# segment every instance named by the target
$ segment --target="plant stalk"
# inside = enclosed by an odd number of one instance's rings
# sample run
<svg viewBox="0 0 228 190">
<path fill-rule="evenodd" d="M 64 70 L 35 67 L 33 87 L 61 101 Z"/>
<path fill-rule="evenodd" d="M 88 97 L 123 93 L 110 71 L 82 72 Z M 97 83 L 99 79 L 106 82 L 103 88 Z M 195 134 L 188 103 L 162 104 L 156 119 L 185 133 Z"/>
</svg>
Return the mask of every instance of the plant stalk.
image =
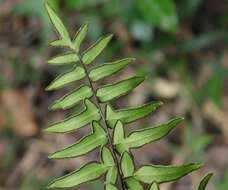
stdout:
<svg viewBox="0 0 228 190">
<path fill-rule="evenodd" d="M 120 183 L 120 186 L 121 190 L 125 190 L 125 186 L 123 181 L 122 178 L 120 166 L 120 163 L 118 162 L 118 158 L 113 145 L 112 142 L 112 136 L 110 135 L 108 126 L 107 122 L 105 118 L 105 114 L 103 110 L 102 109 L 102 104 L 101 104 L 96 96 L 96 90 L 89 76 L 89 74 L 87 70 L 87 68 L 83 62 L 81 56 L 77 53 L 75 52 L 79 58 L 80 66 L 85 70 L 86 76 L 88 83 L 92 90 L 96 105 L 97 105 L 100 112 L 103 123 L 105 127 L 103 127 L 106 132 L 108 137 L 108 141 L 111 151 L 113 158 L 117 166 L 118 175 L 118 179 Z"/>
</svg>

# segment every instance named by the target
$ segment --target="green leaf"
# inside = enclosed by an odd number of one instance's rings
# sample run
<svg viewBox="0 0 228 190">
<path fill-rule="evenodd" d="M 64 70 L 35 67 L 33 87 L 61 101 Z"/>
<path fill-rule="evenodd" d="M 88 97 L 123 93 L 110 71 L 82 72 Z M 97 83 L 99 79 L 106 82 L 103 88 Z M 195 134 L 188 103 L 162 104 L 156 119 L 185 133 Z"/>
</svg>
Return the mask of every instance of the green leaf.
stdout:
<svg viewBox="0 0 228 190">
<path fill-rule="evenodd" d="M 115 146 L 119 143 L 123 141 L 125 137 L 125 134 L 122 122 L 120 121 L 119 120 L 115 126 L 113 134 L 113 145 L 115 145 Z"/>
<path fill-rule="evenodd" d="M 46 89 L 47 90 L 53 90 L 58 89 L 67 85 L 68 84 L 78 80 L 80 80 L 84 78 L 86 76 L 85 71 L 82 67 L 76 66 L 78 67 L 76 67 L 69 71 L 65 73 L 60 75 L 52 82 L 51 83 Z"/>
<path fill-rule="evenodd" d="M 74 172 L 68 174 L 62 177 L 58 178 L 51 183 L 48 187 L 49 188 L 67 188 L 74 187 L 86 182 L 94 180 L 98 178 L 106 172 L 108 168 L 104 165 L 99 163 L 93 162 L 84 166 L 78 170 Z"/>
<path fill-rule="evenodd" d="M 114 84 L 107 85 L 102 87 L 97 90 L 97 96 L 101 102 L 106 102 L 119 97 L 128 93 L 135 88 L 144 81 L 144 78 L 142 77 L 133 77 L 116 83 Z"/>
<path fill-rule="evenodd" d="M 84 105 L 85 103 L 85 110 L 80 113 L 76 115 L 74 115 L 66 119 L 51 125 L 51 126 L 43 130 L 46 132 L 50 132 L 61 133 L 70 132 L 74 130 L 76 130 L 92 122 L 93 121 L 99 121 L 101 116 L 100 115 L 99 111 L 97 108 L 90 100 L 86 99 Z"/>
<path fill-rule="evenodd" d="M 109 183 L 115 184 L 117 180 L 118 170 L 117 172 L 117 168 L 118 167 L 114 166 L 109 168 L 107 173 L 106 176 L 105 181 Z"/>
<path fill-rule="evenodd" d="M 94 121 L 92 124 L 92 133 L 89 135 L 83 138 L 76 143 L 68 147 L 54 153 L 48 158 L 52 158 L 58 159 L 63 158 L 68 158 L 77 157 L 85 154 L 91 151 L 100 146 L 102 146 L 106 144 L 107 143 L 107 139 L 106 134 L 102 127 L 101 127 L 99 123 Z"/>
<path fill-rule="evenodd" d="M 65 53 L 67 54 L 60 55 L 56 57 L 55 57 L 48 61 L 49 64 L 56 65 L 62 65 L 75 63 L 79 61 L 79 57 L 76 54 L 72 53 Z"/>
<path fill-rule="evenodd" d="M 90 71 L 89 76 L 91 79 L 95 82 L 106 77 L 111 75 L 121 70 L 127 66 L 127 65 L 131 63 L 136 59 L 132 58 L 127 58 L 125 59 L 119 60 L 111 63 L 107 63 L 94 68 Z"/>
<path fill-rule="evenodd" d="M 106 190 L 118 190 L 118 188 L 111 184 L 106 184 L 105 189 Z"/>
<path fill-rule="evenodd" d="M 102 52 L 107 45 L 111 39 L 113 35 L 109 35 L 109 36 L 99 39 L 97 42 L 84 52 L 82 58 L 83 63 L 88 64 L 92 63 L 97 56 Z"/>
<path fill-rule="evenodd" d="M 76 52 L 78 53 L 80 49 L 80 46 L 82 42 L 85 38 L 87 34 L 88 30 L 88 24 L 86 24 L 81 27 L 80 28 L 76 34 L 73 42 L 74 47 Z"/>
<path fill-rule="evenodd" d="M 109 166 L 115 166 L 115 162 L 112 156 L 112 154 L 110 150 L 106 147 L 103 147 L 101 151 L 101 155 L 102 161 L 104 164 L 104 165 Z"/>
<path fill-rule="evenodd" d="M 171 120 L 164 124 L 159 125 L 155 127 L 146 128 L 144 129 L 132 132 L 127 138 L 120 138 L 122 135 L 123 134 L 118 134 L 118 133 L 122 133 L 117 131 L 119 130 L 120 131 L 124 130 L 119 127 L 121 126 L 116 126 L 114 130 L 114 144 L 119 153 L 123 153 L 125 151 L 129 151 L 129 149 L 134 148 L 138 148 L 148 143 L 158 140 L 163 137 L 165 136 L 180 123 L 183 119 L 184 118 L 175 118 Z M 120 135 L 119 139 L 115 138 L 116 134 Z"/>
<path fill-rule="evenodd" d="M 207 174 L 206 176 L 204 176 L 199 185 L 198 190 L 206 190 L 206 187 L 209 181 L 213 175 L 213 173 L 211 173 Z"/>
<path fill-rule="evenodd" d="M 54 102 L 50 107 L 50 109 L 54 110 L 63 109 L 68 109 L 79 103 L 81 101 L 87 98 L 87 99 L 93 96 L 93 92 L 92 92 L 91 88 L 85 85 L 82 85 L 82 86 L 75 90 L 65 95 L 59 99 Z"/>
<path fill-rule="evenodd" d="M 125 179 L 125 183 L 127 186 L 129 190 L 143 190 L 143 186 L 141 185 L 139 181 L 138 181 L 134 178 L 132 177 L 127 178 Z"/>
<path fill-rule="evenodd" d="M 134 165 L 133 159 L 129 153 L 125 152 L 124 152 L 121 158 L 121 168 L 124 178 L 128 177 L 133 176 L 135 168 Z"/>
<path fill-rule="evenodd" d="M 151 184 L 150 190 L 160 190 L 159 185 L 155 182 L 153 184 L 152 182 L 152 186 Z"/>
<path fill-rule="evenodd" d="M 49 44 L 52 46 L 57 47 L 68 47 L 69 46 L 68 43 L 65 43 L 67 42 L 61 39 L 59 40 L 60 39 L 53 41 Z"/>
<path fill-rule="evenodd" d="M 64 39 L 66 41 L 70 42 L 70 38 L 68 32 L 66 28 L 59 17 L 58 16 L 55 12 L 49 5 L 48 3 L 45 3 L 45 6 L 49 16 L 51 20 L 57 31 L 63 40 Z"/>
<path fill-rule="evenodd" d="M 118 120 L 119 120 L 124 123 L 129 123 L 147 116 L 151 113 L 155 111 L 156 109 L 162 105 L 162 102 L 151 102 L 153 103 L 144 104 L 146 105 L 131 108 L 123 109 L 122 109 L 115 111 L 108 105 L 106 108 L 106 118 L 108 122 L 109 127 L 114 128 L 115 125 Z"/>
<path fill-rule="evenodd" d="M 136 7 L 144 20 L 147 21 L 151 22 L 154 26 L 158 26 L 160 28 L 165 31 L 171 32 L 175 32 L 177 28 L 178 22 L 178 17 L 175 10 L 175 6 L 173 2 L 173 0 L 136 0 Z"/>
<path fill-rule="evenodd" d="M 201 166 L 201 164 L 194 164 L 193 163 L 189 164 L 180 166 L 168 166 L 154 165 L 150 165 L 142 166 L 139 170 L 134 173 L 134 177 L 141 182 L 150 184 L 155 181 L 158 183 L 168 182 L 176 180 L 186 175 L 195 170 L 199 169 Z"/>
<path fill-rule="evenodd" d="M 108 167 L 109 167 L 108 171 L 106 175 L 106 181 L 107 183 L 111 183 L 115 184 L 117 179 L 117 170 L 116 165 L 111 152 L 108 148 L 104 146 L 101 151 L 101 157 L 102 163 Z"/>
</svg>

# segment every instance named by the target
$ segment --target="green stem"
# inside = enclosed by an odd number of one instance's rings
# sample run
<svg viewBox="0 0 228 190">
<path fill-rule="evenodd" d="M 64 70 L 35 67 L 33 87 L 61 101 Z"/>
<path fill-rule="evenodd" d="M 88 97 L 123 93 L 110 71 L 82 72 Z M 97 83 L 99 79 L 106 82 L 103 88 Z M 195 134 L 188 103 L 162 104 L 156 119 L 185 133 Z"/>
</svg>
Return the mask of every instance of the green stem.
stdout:
<svg viewBox="0 0 228 190">
<path fill-rule="evenodd" d="M 83 62 L 81 56 L 77 53 L 75 52 L 79 58 L 80 65 L 85 71 L 87 80 L 93 92 L 93 94 L 96 104 L 97 105 L 100 112 L 103 123 L 105 127 L 104 128 L 107 134 L 108 138 L 109 146 L 110 146 L 112 155 L 115 162 L 117 166 L 118 176 L 118 180 L 119 178 L 121 190 L 125 190 L 125 188 L 121 173 L 120 164 L 118 161 L 118 158 L 113 145 L 112 142 L 112 138 L 109 132 L 108 126 L 107 122 L 105 118 L 105 114 L 102 108 L 102 106 L 98 99 L 96 95 L 96 90 L 89 76 L 89 74 L 87 70 L 87 68 Z"/>
</svg>

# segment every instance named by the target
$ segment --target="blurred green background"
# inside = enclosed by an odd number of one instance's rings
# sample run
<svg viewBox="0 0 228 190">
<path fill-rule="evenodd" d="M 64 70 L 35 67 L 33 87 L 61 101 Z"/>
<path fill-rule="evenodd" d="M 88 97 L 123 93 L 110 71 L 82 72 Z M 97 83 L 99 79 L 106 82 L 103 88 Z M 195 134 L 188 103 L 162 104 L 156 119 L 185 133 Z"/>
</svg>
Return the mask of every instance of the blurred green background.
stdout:
<svg viewBox="0 0 228 190">
<path fill-rule="evenodd" d="M 137 62 L 122 73 L 123 78 L 134 73 L 148 77 L 143 86 L 139 87 L 131 94 L 113 103 L 116 108 L 121 108 L 127 105 L 135 105 L 159 99 L 165 103 L 163 107 L 152 116 L 138 122 L 129 129 L 142 127 L 149 124 L 163 122 L 176 115 L 185 117 L 185 122 L 166 138 L 150 145 L 146 145 L 141 149 L 133 152 L 136 157 L 136 164 L 145 163 L 180 164 L 185 162 L 202 161 L 205 165 L 203 169 L 175 183 L 162 186 L 162 190 L 185 190 L 196 189 L 200 176 L 212 170 L 215 174 L 207 190 L 228 190 L 228 62 L 228 0 L 223 0 L 108 0 L 50 0 L 51 5 L 58 11 L 73 36 L 78 27 L 85 22 L 89 23 L 89 34 L 83 48 L 87 47 L 101 36 L 108 33 L 114 33 L 115 37 L 109 46 L 97 61 L 97 65 L 123 57 L 137 57 Z M 89 161 L 97 158 L 98 152 L 93 152 L 81 158 L 58 161 L 47 160 L 47 154 L 76 141 L 89 130 L 84 130 L 72 135 L 45 135 L 40 131 L 52 121 L 57 121 L 70 113 L 68 112 L 51 112 L 47 109 L 51 102 L 65 93 L 67 89 L 54 92 L 45 92 L 44 89 L 55 76 L 65 68 L 50 67 L 46 64 L 46 60 L 62 50 L 49 47 L 48 43 L 56 38 L 44 8 L 42 0 L 0 0 L 0 190 L 43 190 L 48 181 L 55 177 L 66 173 Z M 79 189 L 83 190 L 100 190 L 103 182 L 99 180 Z M 119 80 L 121 76 L 114 76 L 111 80 Z M 74 108 L 71 112 L 78 112 Z"/>
</svg>

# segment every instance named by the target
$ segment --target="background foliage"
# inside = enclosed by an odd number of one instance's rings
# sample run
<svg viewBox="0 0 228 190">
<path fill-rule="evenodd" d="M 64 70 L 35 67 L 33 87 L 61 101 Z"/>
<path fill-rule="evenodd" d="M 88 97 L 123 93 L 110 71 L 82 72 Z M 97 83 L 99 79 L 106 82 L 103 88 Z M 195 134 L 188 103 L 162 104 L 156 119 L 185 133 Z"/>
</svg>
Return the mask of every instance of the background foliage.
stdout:
<svg viewBox="0 0 228 190">
<path fill-rule="evenodd" d="M 227 140 L 228 136 L 227 127 L 227 70 L 228 66 L 227 55 L 227 0 L 216 2 L 212 0 L 150 1 L 141 1 L 97 0 L 59 0 L 52 3 L 61 13 L 72 32 L 85 20 L 90 23 L 89 38 L 88 42 L 92 42 L 105 33 L 114 33 L 115 37 L 110 48 L 102 54 L 100 61 L 113 60 L 121 57 L 135 55 L 139 62 L 123 73 L 127 77 L 133 72 L 145 74 L 149 81 L 137 91 L 142 93 L 134 93 L 130 96 L 123 98 L 115 107 L 122 107 L 128 103 L 132 105 L 143 103 L 153 100 L 162 100 L 165 104 L 161 110 L 148 120 L 153 123 L 166 120 L 174 115 L 184 116 L 186 120 L 182 128 L 169 135 L 168 139 L 160 141 L 153 145 L 149 145 L 139 151 L 134 152 L 137 156 L 136 163 L 143 161 L 163 164 L 174 163 L 180 164 L 188 160 L 205 162 L 205 168 L 203 173 L 210 170 L 215 171 L 213 185 L 208 188 L 222 190 L 227 189 Z M 82 130 L 79 136 L 50 137 L 41 135 L 41 127 L 46 126 L 51 117 L 53 121 L 63 118 L 68 112 L 49 113 L 46 108 L 52 101 L 61 96 L 60 92 L 54 93 L 45 93 L 43 90 L 60 70 L 52 70 L 44 61 L 48 57 L 55 54 L 52 49 L 48 50 L 46 48 L 50 38 L 55 39 L 55 35 L 51 32 L 51 26 L 45 13 L 41 1 L 19 0 L 1 0 L 0 5 L 0 54 L 1 60 L 0 67 L 1 71 L 0 80 L 1 95 L 0 112 L 0 189 L 44 189 L 49 176 L 61 175 L 86 162 L 92 157 L 96 159 L 97 153 L 92 154 L 82 159 L 74 159 L 62 162 L 45 159 L 47 154 L 72 142 L 87 132 Z M 192 184 L 197 184 L 200 172 L 191 177 L 187 177 L 171 187 L 167 186 L 162 188 L 171 189 L 193 189 Z M 100 189 L 102 184 L 97 182 L 81 189 Z M 162 11 L 156 12 L 155 7 Z M 134 127 L 141 126 L 136 123 Z M 146 122 L 140 124 L 145 126 Z"/>
</svg>

